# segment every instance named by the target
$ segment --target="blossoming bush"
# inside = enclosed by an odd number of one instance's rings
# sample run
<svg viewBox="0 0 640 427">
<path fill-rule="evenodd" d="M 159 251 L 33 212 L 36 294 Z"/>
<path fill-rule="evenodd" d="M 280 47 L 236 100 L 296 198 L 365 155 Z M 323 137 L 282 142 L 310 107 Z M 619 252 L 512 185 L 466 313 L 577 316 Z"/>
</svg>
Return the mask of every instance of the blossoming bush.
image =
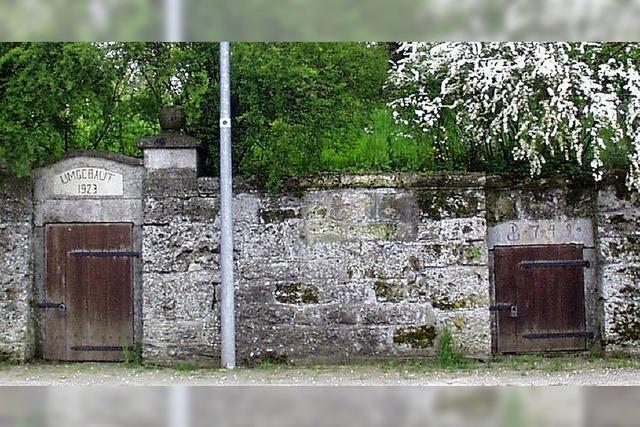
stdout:
<svg viewBox="0 0 640 427">
<path fill-rule="evenodd" d="M 505 170 L 526 166 L 532 176 L 571 168 L 589 172 L 596 181 L 601 179 L 607 158 L 616 153 L 622 156 L 622 164 L 628 168 L 627 183 L 630 188 L 640 189 L 640 75 L 637 68 L 638 45 L 629 43 L 402 43 L 397 51 L 400 57 L 390 68 L 387 86 L 394 95 L 389 104 L 396 122 L 409 127 L 415 133 L 433 134 L 439 159 L 444 162 L 454 154 L 451 147 L 464 147 L 463 168 Z"/>
</svg>

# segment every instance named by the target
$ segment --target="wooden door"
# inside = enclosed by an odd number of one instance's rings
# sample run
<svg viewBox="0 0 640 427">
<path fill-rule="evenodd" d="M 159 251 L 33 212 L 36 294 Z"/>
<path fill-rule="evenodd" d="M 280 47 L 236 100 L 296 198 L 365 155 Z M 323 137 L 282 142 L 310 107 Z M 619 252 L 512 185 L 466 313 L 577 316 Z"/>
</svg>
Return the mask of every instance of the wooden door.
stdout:
<svg viewBox="0 0 640 427">
<path fill-rule="evenodd" d="M 496 301 L 492 308 L 496 313 L 497 335 L 497 350 L 501 353 L 574 350 L 585 350 L 589 333 L 585 328 L 584 283 L 584 270 L 589 264 L 583 260 L 582 245 L 551 245 L 543 246 L 497 247 L 494 254 Z"/>
<path fill-rule="evenodd" d="M 45 311 L 44 322 L 43 357 L 47 360 L 72 361 L 117 361 L 123 359 L 123 349 L 133 347 L 133 313 L 132 246 L 132 224 L 56 224 L 46 226 L 46 254 L 45 301 L 38 305 Z"/>
</svg>

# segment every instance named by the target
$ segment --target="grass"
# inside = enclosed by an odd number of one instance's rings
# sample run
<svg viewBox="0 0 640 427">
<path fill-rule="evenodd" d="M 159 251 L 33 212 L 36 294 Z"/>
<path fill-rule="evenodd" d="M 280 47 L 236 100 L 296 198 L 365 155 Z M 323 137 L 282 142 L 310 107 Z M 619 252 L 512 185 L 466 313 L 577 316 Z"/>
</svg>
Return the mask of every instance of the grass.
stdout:
<svg viewBox="0 0 640 427">
<path fill-rule="evenodd" d="M 439 335 L 437 350 L 437 358 L 441 368 L 449 369 L 456 368 L 464 368 L 469 364 L 467 359 L 459 348 L 458 349 L 453 341 L 451 330 L 447 327 L 443 327 Z"/>
<path fill-rule="evenodd" d="M 325 148 L 322 154 L 322 163 L 326 165 L 329 170 L 336 171 L 359 172 L 365 171 L 369 172 L 392 171 L 427 171 L 436 169 L 435 150 L 431 141 L 426 137 L 418 139 L 403 137 L 403 127 L 395 123 L 388 108 L 382 108 L 374 113 L 373 122 L 369 129 L 363 132 L 349 146 Z"/>
<path fill-rule="evenodd" d="M 175 370 L 179 372 L 191 372 L 199 369 L 194 365 L 189 363 L 179 363 L 175 366 Z"/>
<path fill-rule="evenodd" d="M 140 342 L 136 342 L 133 348 L 130 348 L 124 344 L 123 349 L 123 354 L 124 364 L 130 366 L 138 366 L 136 367 L 142 366 L 143 362 L 142 355 L 142 345 Z"/>
</svg>

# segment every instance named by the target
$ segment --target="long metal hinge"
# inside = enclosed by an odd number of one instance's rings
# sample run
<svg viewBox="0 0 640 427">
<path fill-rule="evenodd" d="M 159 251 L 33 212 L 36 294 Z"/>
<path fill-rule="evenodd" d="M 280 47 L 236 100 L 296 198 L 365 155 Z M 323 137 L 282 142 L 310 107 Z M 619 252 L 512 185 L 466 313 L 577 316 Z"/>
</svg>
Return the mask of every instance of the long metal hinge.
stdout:
<svg viewBox="0 0 640 427">
<path fill-rule="evenodd" d="M 49 308 L 53 308 L 61 310 L 66 310 L 66 305 L 63 303 L 44 302 L 42 303 L 36 303 L 35 306 L 37 308 L 45 309 Z"/>
<path fill-rule="evenodd" d="M 590 268 L 590 262 L 585 260 L 542 260 L 536 261 L 526 260 L 520 262 L 519 266 L 526 269 L 539 268 Z"/>
<path fill-rule="evenodd" d="M 594 336 L 593 332 L 566 332 L 562 333 L 548 333 L 530 334 L 526 334 L 522 335 L 523 338 L 530 339 L 548 339 L 571 338 L 578 338 L 582 337 L 592 339 Z"/>
<path fill-rule="evenodd" d="M 73 351 L 101 351 L 99 352 L 107 351 L 116 351 L 121 352 L 125 350 L 125 348 L 131 351 L 132 349 L 131 347 L 115 346 L 85 346 L 82 345 L 78 346 L 73 346 L 69 348 Z"/>
<path fill-rule="evenodd" d="M 513 304 L 495 304 L 497 305 L 493 305 L 489 306 L 489 310 L 492 311 L 509 311 L 511 317 L 518 317 L 517 305 Z"/>
<path fill-rule="evenodd" d="M 122 251 L 72 251 L 68 254 L 75 257 L 140 257 L 140 252 Z"/>
</svg>

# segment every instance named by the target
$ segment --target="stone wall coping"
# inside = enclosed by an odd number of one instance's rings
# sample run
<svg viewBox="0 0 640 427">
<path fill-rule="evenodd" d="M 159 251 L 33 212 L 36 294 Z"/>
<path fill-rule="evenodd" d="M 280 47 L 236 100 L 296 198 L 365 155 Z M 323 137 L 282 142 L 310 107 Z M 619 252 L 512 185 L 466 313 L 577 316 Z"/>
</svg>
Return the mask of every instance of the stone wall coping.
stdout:
<svg viewBox="0 0 640 427">
<path fill-rule="evenodd" d="M 137 142 L 137 146 L 142 149 L 182 149 L 189 148 L 194 149 L 199 147 L 201 143 L 195 138 L 178 131 L 167 131 L 159 135 L 143 138 Z"/>
<path fill-rule="evenodd" d="M 285 193 L 300 190 L 362 189 L 389 188 L 459 188 L 482 189 L 485 184 L 485 173 L 462 173 L 434 172 L 432 173 L 391 173 L 369 174 L 327 174 L 311 177 L 292 178 L 287 181 L 281 192 Z M 201 193 L 217 192 L 219 187 L 219 177 L 200 177 L 197 182 Z M 234 180 L 234 186 L 238 191 L 264 190 L 264 186 L 255 179 L 250 178 L 243 180 Z"/>
</svg>

